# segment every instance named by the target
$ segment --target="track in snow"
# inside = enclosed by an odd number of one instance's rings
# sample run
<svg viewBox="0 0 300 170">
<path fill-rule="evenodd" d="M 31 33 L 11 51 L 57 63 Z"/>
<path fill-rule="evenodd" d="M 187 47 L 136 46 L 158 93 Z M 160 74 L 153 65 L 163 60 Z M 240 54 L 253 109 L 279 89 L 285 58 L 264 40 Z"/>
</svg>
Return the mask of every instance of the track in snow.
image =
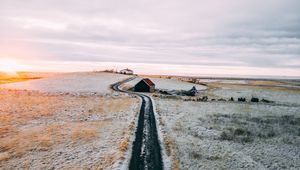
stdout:
<svg viewBox="0 0 300 170">
<path fill-rule="evenodd" d="M 116 91 L 132 94 L 138 95 L 142 100 L 142 104 L 139 115 L 137 128 L 135 134 L 135 140 L 133 143 L 132 154 L 129 165 L 129 170 L 163 170 L 163 164 L 161 152 L 161 148 L 159 142 L 157 130 L 155 117 L 153 109 L 153 104 L 151 98 L 143 94 L 125 91 L 120 89 L 119 86 L 124 83 L 132 80 L 135 78 L 130 78 L 111 86 Z"/>
</svg>

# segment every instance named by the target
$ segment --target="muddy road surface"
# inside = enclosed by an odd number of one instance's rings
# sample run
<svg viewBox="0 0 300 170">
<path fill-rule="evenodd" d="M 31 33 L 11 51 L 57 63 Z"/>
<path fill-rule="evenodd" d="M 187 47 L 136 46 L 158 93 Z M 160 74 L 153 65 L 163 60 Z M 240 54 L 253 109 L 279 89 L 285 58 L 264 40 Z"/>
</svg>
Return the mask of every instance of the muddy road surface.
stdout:
<svg viewBox="0 0 300 170">
<path fill-rule="evenodd" d="M 120 89 L 120 85 L 126 82 L 133 80 L 135 78 L 130 78 L 111 86 L 116 91 L 132 94 L 139 96 L 142 100 L 142 104 L 140 110 L 137 128 L 135 134 L 135 139 L 133 143 L 132 154 L 129 165 L 129 170 L 163 170 L 163 164 L 161 152 L 161 147 L 159 141 L 156 123 L 153 107 L 152 101 L 150 97 L 146 95 L 138 93 L 126 91 Z"/>
</svg>

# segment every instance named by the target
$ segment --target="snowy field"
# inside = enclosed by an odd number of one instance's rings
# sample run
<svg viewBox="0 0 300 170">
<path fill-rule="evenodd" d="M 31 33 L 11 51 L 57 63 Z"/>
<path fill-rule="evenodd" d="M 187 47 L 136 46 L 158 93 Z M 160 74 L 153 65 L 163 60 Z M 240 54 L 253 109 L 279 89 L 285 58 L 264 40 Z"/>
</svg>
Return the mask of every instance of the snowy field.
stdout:
<svg viewBox="0 0 300 170">
<path fill-rule="evenodd" d="M 300 108 L 291 106 L 275 106 L 260 104 L 241 104 L 225 102 L 185 102 L 181 100 L 155 98 L 157 110 L 160 116 L 160 125 L 163 129 L 164 137 L 168 155 L 173 159 L 173 168 L 179 166 L 183 169 L 300 169 Z"/>
<path fill-rule="evenodd" d="M 128 152 L 130 148 L 135 129 L 140 100 L 133 96 L 126 95 L 116 92 L 112 95 L 109 88 L 110 84 L 128 77 L 123 75 L 103 73 L 71 73 L 73 74 L 62 75 L 50 78 L 3 85 L 7 88 L 0 88 L 0 169 L 6 170 L 7 169 L 116 169 L 123 166 L 128 160 Z M 14 89 L 5 89 L 10 87 Z"/>
<path fill-rule="evenodd" d="M 106 73 L 99 73 L 88 72 L 84 73 L 72 73 L 60 75 L 49 78 L 34 80 L 22 82 L 7 84 L 1 85 L 0 88 L 20 89 L 33 90 L 37 90 L 43 92 L 67 93 L 80 94 L 86 93 L 87 94 L 97 93 L 102 94 L 106 94 L 111 92 L 110 85 L 114 83 L 130 77 L 130 76 L 118 74 Z"/>
<path fill-rule="evenodd" d="M 234 80 L 218 79 L 198 79 L 198 82 L 203 83 L 223 83 L 227 84 L 225 83 L 230 84 L 248 84 L 248 81 L 246 80 Z"/>
<path fill-rule="evenodd" d="M 253 87 L 250 87 L 246 88 L 220 88 L 212 91 L 213 94 L 222 98 L 228 99 L 232 97 L 236 99 L 239 97 L 245 97 L 248 101 L 251 100 L 251 96 L 256 97 L 260 99 L 265 99 L 273 101 L 277 103 L 284 104 L 291 104 L 300 105 L 300 90 L 286 90 L 266 89 L 262 89 Z"/>
<path fill-rule="evenodd" d="M 204 86 L 190 83 L 181 81 L 176 79 L 157 78 L 150 78 L 155 84 L 155 88 L 161 90 L 169 90 L 167 91 L 176 90 L 189 90 L 194 86 L 196 86 L 196 89 L 199 90 L 203 90 L 207 88 Z M 125 86 L 128 88 L 132 87 L 142 79 L 142 77 L 138 77 L 132 81 L 129 82 L 124 85 Z"/>
</svg>

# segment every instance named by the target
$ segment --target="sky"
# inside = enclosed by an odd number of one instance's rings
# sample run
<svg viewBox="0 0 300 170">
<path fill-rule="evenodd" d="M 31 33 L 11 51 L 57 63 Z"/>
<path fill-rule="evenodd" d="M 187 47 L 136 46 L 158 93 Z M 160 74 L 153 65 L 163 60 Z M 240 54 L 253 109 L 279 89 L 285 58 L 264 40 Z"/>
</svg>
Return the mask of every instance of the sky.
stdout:
<svg viewBox="0 0 300 170">
<path fill-rule="evenodd" d="M 13 60 L 15 69 L 29 71 L 88 71 L 107 68 L 121 69 L 126 67 L 134 69 L 137 73 L 148 74 L 202 75 L 207 74 L 254 75 L 300 76 L 300 0 L 294 0 L 162 0 L 34 0 L 0 0 L 0 62 L 2 66 L 7 63 L 2 61 Z"/>
</svg>

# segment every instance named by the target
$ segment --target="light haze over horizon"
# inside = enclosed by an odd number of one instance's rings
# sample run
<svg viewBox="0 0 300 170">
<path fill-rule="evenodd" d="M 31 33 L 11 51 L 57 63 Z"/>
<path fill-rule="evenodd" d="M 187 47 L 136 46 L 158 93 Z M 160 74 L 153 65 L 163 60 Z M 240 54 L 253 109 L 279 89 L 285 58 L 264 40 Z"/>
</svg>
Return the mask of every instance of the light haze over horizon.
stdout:
<svg viewBox="0 0 300 170">
<path fill-rule="evenodd" d="M 201 75 L 212 74 L 290 76 L 300 76 L 300 0 L 267 0 L 263 1 L 253 0 L 167 0 L 163 1 L 153 0 L 64 0 L 28 0 L 24 1 L 12 0 L 0 0 L 0 59 L 12 59 L 18 63 L 15 69 L 29 71 L 90 71 L 111 68 L 115 69 L 130 68 L 141 74 L 166 74 L 189 75 Z"/>
</svg>

